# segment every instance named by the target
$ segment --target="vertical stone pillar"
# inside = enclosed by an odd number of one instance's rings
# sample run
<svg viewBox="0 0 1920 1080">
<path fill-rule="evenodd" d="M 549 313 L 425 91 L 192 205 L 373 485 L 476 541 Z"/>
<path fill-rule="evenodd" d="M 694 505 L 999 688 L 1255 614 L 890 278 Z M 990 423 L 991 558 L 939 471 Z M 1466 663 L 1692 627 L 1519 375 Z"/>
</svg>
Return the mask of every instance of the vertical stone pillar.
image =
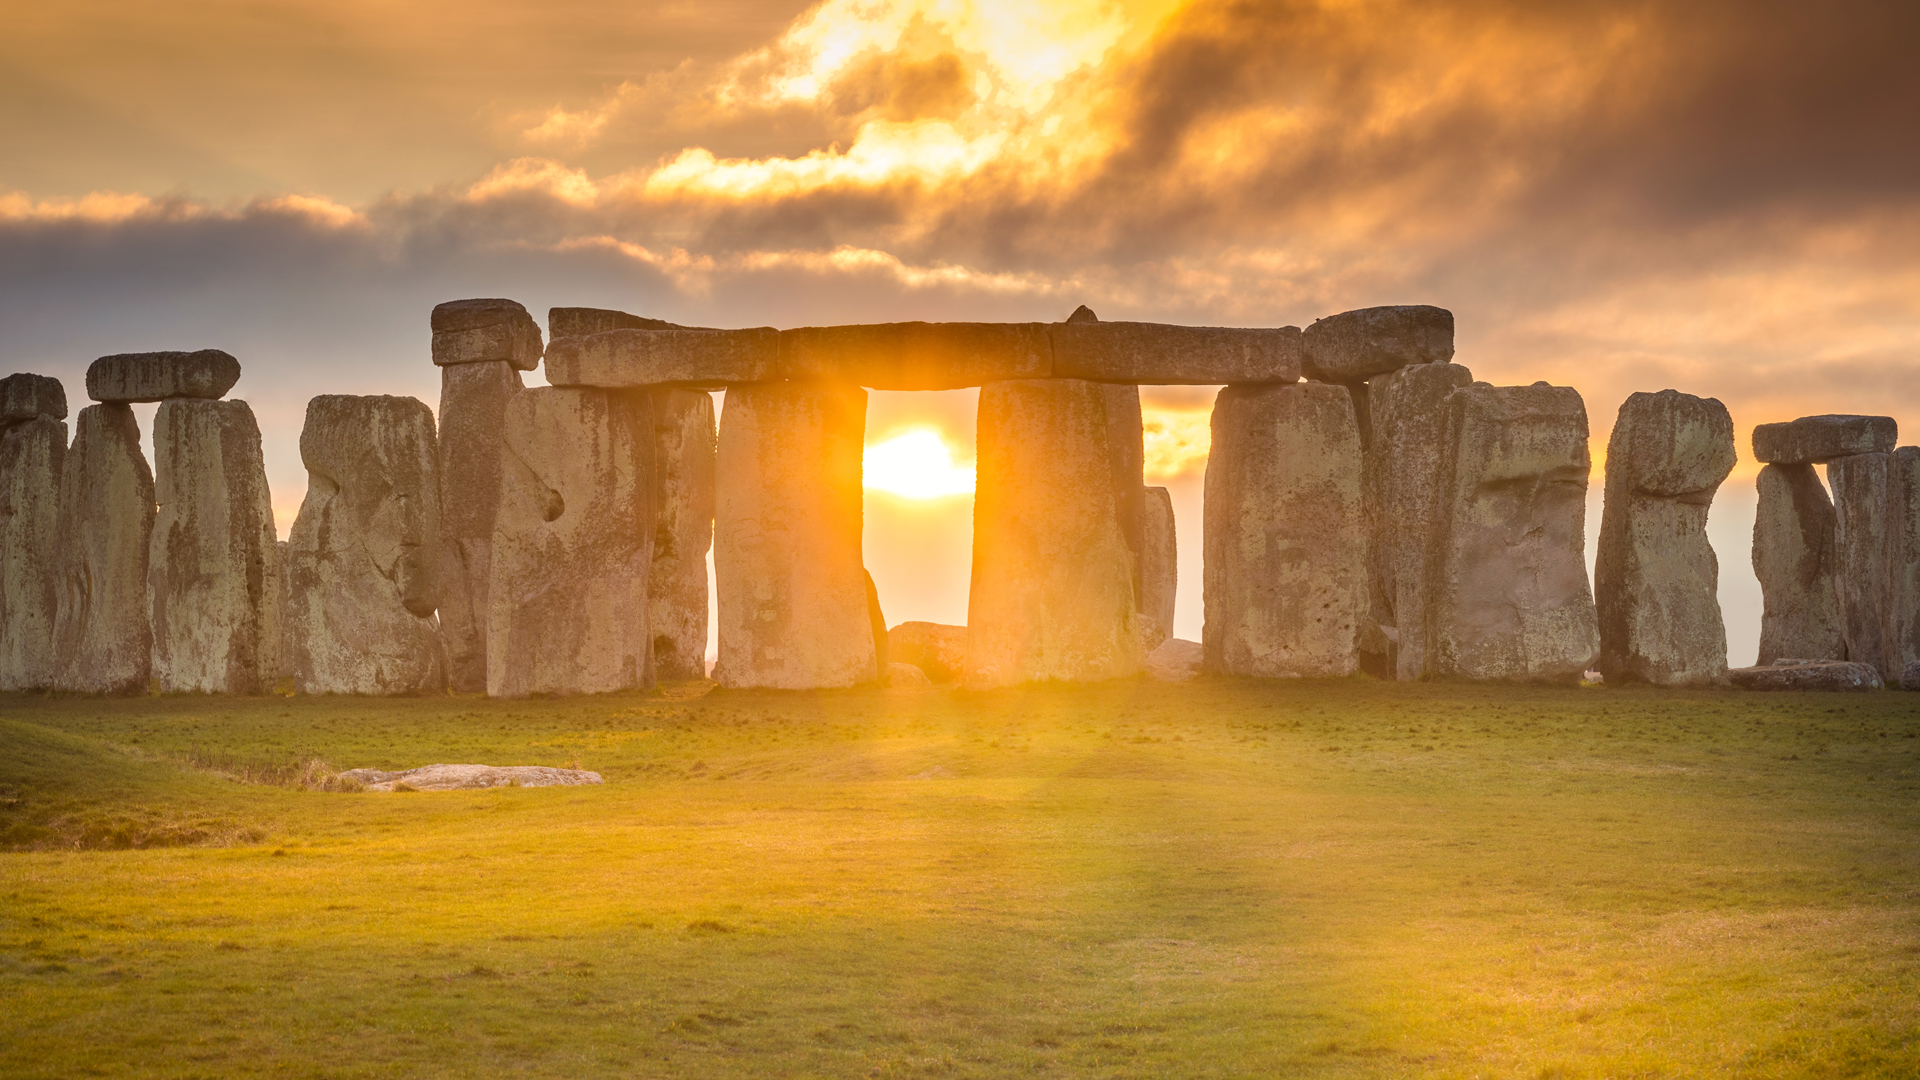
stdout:
<svg viewBox="0 0 1920 1080">
<path fill-rule="evenodd" d="M 1467 386 L 1449 396 L 1436 539 L 1428 569 L 1427 671 L 1476 679 L 1575 680 L 1590 666 L 1599 649 L 1597 618 L 1583 556 L 1585 496 L 1590 465 L 1586 411 L 1577 390 L 1540 383 L 1522 387 Z"/>
<path fill-rule="evenodd" d="M 654 429 L 653 505 L 655 514 L 649 598 L 655 672 L 659 679 L 698 679 L 704 677 L 709 610 L 707 556 L 713 542 L 716 438 L 713 399 L 709 392 L 658 387 L 651 391 Z"/>
<path fill-rule="evenodd" d="M 148 616 L 153 635 L 153 675 L 163 690 L 242 694 L 270 690 L 277 672 L 282 628 L 278 597 L 278 547 L 258 428 L 247 402 L 235 400 L 171 399 L 161 402 L 155 421 L 157 515 L 148 560 Z"/>
<path fill-rule="evenodd" d="M 1757 511 L 1753 534 L 1752 563 L 1763 592 L 1763 615 L 1757 664 L 1767 667 L 1782 659 L 1844 660 L 1846 649 L 1841 629 L 1835 582 L 1836 526 L 1834 505 L 1812 464 L 1767 464 L 1759 472 Z"/>
<path fill-rule="evenodd" d="M 1178 577 L 1176 525 L 1168 489 L 1164 487 L 1147 487 L 1145 493 L 1141 573 L 1142 587 L 1140 609 L 1152 621 L 1151 632 L 1143 644 L 1148 652 L 1172 635 Z"/>
<path fill-rule="evenodd" d="M 862 465 L 866 392 L 856 385 L 816 382 L 736 384 L 728 390 L 720 422 L 716 466 L 715 555 L 719 649 L 715 677 L 723 686 L 795 689 L 841 687 L 873 681 L 881 677 L 862 557 Z"/>
<path fill-rule="evenodd" d="M 1657 685 L 1706 685 L 1723 679 L 1727 669 L 1726 634 L 1717 597 L 1718 563 L 1705 531 L 1712 498 L 1736 462 L 1732 418 L 1721 401 L 1667 391 L 1632 394 L 1620 408 L 1608 447 L 1604 503 L 1594 581 L 1600 640 L 1599 669 L 1609 683 L 1645 682 Z"/>
<path fill-rule="evenodd" d="M 1096 383 L 1097 391 L 1102 395 L 1108 426 L 1108 443 L 1116 510 L 1124 538 L 1134 561 L 1133 584 L 1136 600 L 1143 603 L 1142 567 L 1146 542 L 1146 500 L 1144 480 L 1144 428 L 1138 385 Z"/>
<path fill-rule="evenodd" d="M 310 483 L 288 542 L 288 620 L 296 685 L 302 693 L 392 694 L 439 690 L 446 686 L 444 648 L 435 620 L 440 523 L 440 489 L 432 410 L 411 397 L 325 395 L 310 400 L 299 445 Z"/>
<path fill-rule="evenodd" d="M 1368 609 L 1365 559 L 1366 543 L 1361 488 L 1362 454 L 1349 390 L 1331 383 L 1257 386 L 1229 386 L 1219 393 L 1212 416 L 1212 443 L 1206 473 L 1204 537 L 1205 665 L 1217 673 L 1271 677 L 1347 675 L 1358 669 L 1360 624 Z"/>
<path fill-rule="evenodd" d="M 1884 679 L 1898 680 L 1902 672 L 1890 670 L 1887 629 L 1893 617 L 1890 590 L 1892 570 L 1887 561 L 1891 528 L 1890 482 L 1894 461 L 1891 451 L 1832 457 L 1827 466 L 1836 513 L 1836 591 L 1846 660 L 1872 665 Z"/>
<path fill-rule="evenodd" d="M 1888 526 L 1886 562 L 1888 568 L 1885 636 L 1887 653 L 1885 681 L 1910 689 L 1920 689 L 1907 674 L 1912 665 L 1920 662 L 1920 447 L 1906 446 L 1893 451 L 1889 464 L 1888 487 Z"/>
<path fill-rule="evenodd" d="M 15 373 L 0 381 L 0 514 L 0 690 L 37 690 L 51 687 L 55 675 L 54 628 L 57 612 L 58 506 L 67 438 L 65 393 L 57 378 Z"/>
<path fill-rule="evenodd" d="M 152 642 L 147 609 L 148 562 L 155 517 L 155 482 L 143 452 L 137 420 L 128 404 L 89 405 L 76 417 L 74 441 L 66 456 L 62 474 L 56 566 L 58 590 L 55 629 L 55 687 L 61 690 L 94 693 L 146 693 L 151 680 Z"/>
</svg>

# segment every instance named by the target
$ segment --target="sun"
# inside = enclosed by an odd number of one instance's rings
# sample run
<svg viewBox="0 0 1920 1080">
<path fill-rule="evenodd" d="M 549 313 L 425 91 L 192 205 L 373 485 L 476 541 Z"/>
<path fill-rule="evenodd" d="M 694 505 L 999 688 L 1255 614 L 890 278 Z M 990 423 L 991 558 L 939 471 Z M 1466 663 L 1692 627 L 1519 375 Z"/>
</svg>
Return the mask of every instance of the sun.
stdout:
<svg viewBox="0 0 1920 1080">
<path fill-rule="evenodd" d="M 935 428 L 915 427 L 894 435 L 881 442 L 866 447 L 864 453 L 864 487 L 909 499 L 929 500 L 973 493 L 975 487 L 975 471 L 971 463 L 960 464 L 953 461 L 953 451 Z"/>
</svg>

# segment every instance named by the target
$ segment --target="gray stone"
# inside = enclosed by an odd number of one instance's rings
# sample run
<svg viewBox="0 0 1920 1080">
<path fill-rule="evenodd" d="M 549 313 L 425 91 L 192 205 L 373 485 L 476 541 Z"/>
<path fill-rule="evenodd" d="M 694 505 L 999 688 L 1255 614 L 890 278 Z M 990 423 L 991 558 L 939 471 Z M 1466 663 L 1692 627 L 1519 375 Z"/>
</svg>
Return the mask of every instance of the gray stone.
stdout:
<svg viewBox="0 0 1920 1080">
<path fill-rule="evenodd" d="M 1767 465 L 1760 469 L 1751 561 L 1764 596 L 1758 663 L 1771 666 L 1780 657 L 1808 657 L 1825 660 L 1845 659 L 1845 643 L 1841 627 L 1835 583 L 1836 523 L 1834 506 L 1813 465 Z"/>
<path fill-rule="evenodd" d="M 147 606 L 148 561 L 155 516 L 155 481 L 141 447 L 141 430 L 129 405 L 104 403 L 83 408 L 76 419 L 74 440 L 65 458 L 62 474 L 57 551 L 58 605 L 55 627 L 55 688 L 61 690 L 94 693 L 146 693 L 151 680 L 152 645 Z"/>
<path fill-rule="evenodd" d="M 728 392 L 720 422 L 716 470 L 715 558 L 719 657 L 713 676 L 722 686 L 797 689 L 841 687 L 877 681 L 881 675 L 862 557 L 862 468 L 866 391 L 842 383 L 760 383 L 736 386 Z"/>
<path fill-rule="evenodd" d="M 54 682 L 54 632 L 58 597 L 59 507 L 64 459 L 67 447 L 67 424 L 51 415 L 37 414 L 34 418 L 8 423 L 0 433 L 0 691 L 37 690 L 49 688 Z"/>
<path fill-rule="evenodd" d="M 443 367 L 438 432 L 442 547 L 442 566 L 439 575 L 439 619 L 448 658 L 449 683 L 456 692 L 484 692 L 487 687 L 487 641 L 492 540 L 502 489 L 502 443 L 508 402 L 524 389 L 521 376 L 510 364 L 497 362 Z"/>
<path fill-rule="evenodd" d="M 1883 689 L 1883 680 L 1873 666 L 1860 663 L 1835 661 L 1748 667 L 1730 669 L 1727 674 L 1731 682 L 1742 689 L 1765 691 L 1868 691 Z"/>
<path fill-rule="evenodd" d="M 1053 368 L 1046 324 L 1030 323 L 903 323 L 796 328 L 779 332 L 779 377 L 791 380 L 820 380 L 851 383 L 873 389 L 894 391 L 959 389 L 1005 379 L 1045 378 Z"/>
<path fill-rule="evenodd" d="M 1829 414 L 1799 418 L 1794 421 L 1757 425 L 1752 436 L 1755 458 L 1763 463 L 1793 465 L 1798 464 L 1824 464 L 1840 457 L 1869 453 L 1891 453 L 1897 442 L 1897 424 L 1892 417 L 1878 416 Z"/>
<path fill-rule="evenodd" d="M 652 559 L 653 514 L 650 506 L 653 430 L 649 395 L 643 392 L 550 387 L 530 389 L 509 397 L 504 422 L 502 490 L 494 531 L 489 576 L 488 693 L 496 697 L 607 692 L 651 686 L 648 575 Z"/>
<path fill-rule="evenodd" d="M 574 337 L 618 329 L 685 329 L 668 321 L 638 316 L 617 310 L 580 307 L 554 307 L 549 310 L 548 333 L 550 340 L 556 341 L 565 337 Z"/>
<path fill-rule="evenodd" d="M 1129 448 L 1115 445 L 1115 431 L 1126 431 L 1126 418 L 1110 416 L 1109 404 L 1125 403 L 1095 383 L 1068 379 L 991 382 L 980 393 L 977 418 L 977 472 L 966 684 L 979 688 L 1045 680 L 1092 681 L 1137 675 L 1143 664 L 1135 587 L 1136 559 L 1128 544 L 1116 487 L 1116 457 L 1126 457 Z"/>
<path fill-rule="evenodd" d="M 1096 384 L 1096 390 L 1102 397 L 1108 427 L 1107 442 L 1116 513 L 1132 560 L 1132 587 L 1137 603 L 1144 603 L 1142 573 L 1145 542 L 1144 425 L 1138 386 L 1114 384 Z"/>
<path fill-rule="evenodd" d="M 918 621 L 910 621 L 895 625 L 888 632 L 890 662 L 911 664 L 918 667 L 935 683 L 949 683 L 957 681 L 964 676 L 967 641 L 967 627 Z"/>
<path fill-rule="evenodd" d="M 371 769 L 352 769 L 338 774 L 339 779 L 358 785 L 359 790 L 370 792 L 470 790 L 505 787 L 533 788 L 538 787 L 596 785 L 605 782 L 598 772 L 535 766 L 512 766 L 500 767 L 470 764 L 436 764 L 408 770 L 390 771 Z"/>
<path fill-rule="evenodd" d="M 1887 563 L 1894 522 L 1890 479 L 1895 467 L 1892 453 L 1871 453 L 1838 457 L 1829 463 L 1827 473 L 1835 506 L 1835 581 L 1845 660 L 1872 665 L 1886 679 L 1899 677 L 1900 670 L 1887 667 L 1890 654 L 1888 630 L 1893 620 L 1893 568 Z"/>
<path fill-rule="evenodd" d="M 1908 665 L 1902 675 L 1900 685 L 1901 689 L 1909 691 L 1920 691 L 1920 661 Z"/>
<path fill-rule="evenodd" d="M 153 402 L 174 399 L 220 399 L 233 388 L 242 373 L 238 360 L 217 348 L 190 352 L 172 351 L 109 355 L 95 360 L 85 376 L 89 398 L 102 403 Z"/>
<path fill-rule="evenodd" d="M 1439 536 L 1438 513 L 1444 489 L 1442 466 L 1448 397 L 1473 381 L 1470 371 L 1461 365 L 1437 363 L 1402 368 L 1374 379 L 1368 397 L 1374 437 L 1366 459 L 1364 490 L 1368 533 L 1370 605 L 1380 644 L 1384 645 L 1386 675 L 1401 680 L 1417 679 L 1426 672 L 1426 608 L 1429 592 L 1427 576 L 1429 555 Z"/>
<path fill-rule="evenodd" d="M 688 680 L 704 678 L 709 614 L 708 556 L 713 538 L 716 439 L 713 399 L 709 392 L 658 388 L 651 391 L 654 431 L 653 505 L 655 514 L 649 599 L 655 673 L 658 679 Z"/>
<path fill-rule="evenodd" d="M 1171 632 L 1174 618 L 1178 571 L 1176 529 L 1169 490 L 1164 487 L 1145 488 L 1144 541 L 1141 560 L 1141 611 L 1154 623 L 1154 633 L 1149 635 L 1148 648 L 1157 647 Z"/>
<path fill-rule="evenodd" d="M 1601 646 L 1598 667 L 1607 683 L 1645 682 L 1657 685 L 1708 685 L 1721 679 L 1727 668 L 1726 634 L 1717 597 L 1718 564 L 1705 530 L 1713 496 L 1736 462 L 1731 414 L 1719 400 L 1666 391 L 1632 394 L 1621 407 L 1608 446 L 1604 504 L 1595 571 L 1594 586 Z"/>
<path fill-rule="evenodd" d="M 12 423 L 33 420 L 40 417 L 62 420 L 68 416 L 68 408 L 63 386 L 57 378 L 27 373 L 17 373 L 0 379 L 0 423 Z"/>
<path fill-rule="evenodd" d="M 445 689 L 445 650 L 434 615 L 438 602 L 436 576 L 440 559 L 440 489 L 433 413 L 425 404 L 411 397 L 324 395 L 310 400 L 300 441 L 301 456 L 309 476 L 308 490 L 290 533 L 287 612 L 296 687 L 301 693 L 400 694 Z"/>
<path fill-rule="evenodd" d="M 927 674 L 918 666 L 906 663 L 888 663 L 885 669 L 885 683 L 887 687 L 895 689 L 911 689 L 930 688 L 933 684 Z"/>
<path fill-rule="evenodd" d="M 1067 324 L 1079 324 L 1096 323 L 1100 321 L 1095 313 L 1087 306 L 1083 304 L 1076 307 L 1074 311 L 1063 321 Z"/>
<path fill-rule="evenodd" d="M 731 384 L 776 379 L 780 334 L 772 328 L 725 330 L 674 328 L 670 329 L 618 329 L 556 340 L 548 350 L 546 361 L 547 378 L 552 385 L 632 388 L 665 385 L 692 388 L 722 389 Z"/>
<path fill-rule="evenodd" d="M 1148 655 L 1145 662 L 1145 671 L 1148 677 L 1157 681 L 1177 682 L 1189 680 L 1198 676 L 1204 668 L 1205 649 L 1202 643 L 1176 638 L 1168 638 Z"/>
<path fill-rule="evenodd" d="M 1454 354 L 1454 315 L 1446 309 L 1427 305 L 1405 305 L 1357 309 L 1317 320 L 1302 334 L 1305 356 L 1303 371 L 1310 378 L 1331 383 L 1356 383 L 1411 365 L 1449 362 Z"/>
<path fill-rule="evenodd" d="M 1055 377 L 1134 384 L 1189 385 L 1288 383 L 1298 381 L 1302 368 L 1302 334 L 1298 327 L 1260 328 L 1199 327 L 1130 322 L 1070 321 L 1049 326 L 1053 346 L 1052 373 Z"/>
<path fill-rule="evenodd" d="M 156 495 L 158 506 L 148 558 L 148 614 L 153 636 L 153 675 L 163 690 L 242 694 L 271 690 L 280 661 L 281 625 L 277 539 L 258 426 L 246 402 L 171 399 L 162 403 L 155 419 Z"/>
<path fill-rule="evenodd" d="M 294 654 L 292 642 L 292 623 L 290 602 L 291 586 L 291 556 L 288 542 L 283 540 L 277 543 L 280 570 L 278 590 L 278 603 L 283 614 L 279 665 L 275 670 L 276 680 L 291 680 L 294 676 Z"/>
<path fill-rule="evenodd" d="M 540 328 L 523 306 L 510 299 L 484 298 L 448 302 L 437 305 L 431 315 L 432 342 L 431 351 L 433 362 L 439 366 L 493 362 L 508 363 L 521 370 L 531 370 L 539 365 L 543 353 Z"/>
<path fill-rule="evenodd" d="M 1207 669 L 1218 673 L 1269 677 L 1349 675 L 1358 669 L 1359 630 L 1368 610 L 1365 525 L 1361 491 L 1362 456 L 1350 396 L 1343 386 L 1314 383 L 1263 387 L 1228 386 L 1219 393 L 1212 416 L 1212 446 L 1206 470 L 1204 542 L 1204 644 Z"/>
<path fill-rule="evenodd" d="M 1583 556 L 1585 496 L 1590 465 L 1586 411 L 1577 390 L 1538 383 L 1524 387 L 1495 387 L 1478 384 L 1454 391 L 1448 400 L 1448 424 L 1443 440 L 1442 489 L 1436 508 L 1437 533 L 1428 572 L 1426 668 L 1430 673 L 1478 679 L 1574 681 L 1590 668 L 1599 650 L 1597 619 Z"/>
<path fill-rule="evenodd" d="M 1920 659 L 1920 447 L 1900 447 L 1890 455 L 1887 486 L 1886 621 L 1884 631 L 1885 657 L 1879 668 L 1888 684 L 1899 683 L 1908 667 Z"/>
</svg>

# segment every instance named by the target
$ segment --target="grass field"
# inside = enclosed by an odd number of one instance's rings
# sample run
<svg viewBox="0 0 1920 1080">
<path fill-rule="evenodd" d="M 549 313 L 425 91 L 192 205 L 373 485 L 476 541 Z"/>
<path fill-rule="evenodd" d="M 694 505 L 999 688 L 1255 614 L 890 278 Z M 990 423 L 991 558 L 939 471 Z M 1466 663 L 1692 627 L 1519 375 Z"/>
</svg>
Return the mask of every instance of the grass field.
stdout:
<svg viewBox="0 0 1920 1080">
<path fill-rule="evenodd" d="M 1141 683 L 1003 692 L 708 693 L 703 683 L 645 696 L 557 700 L 264 698 L 0 699 L 0 885 L 0 1076 L 1129 1076 L 1920 1076 L 1920 694 L 1793 695 L 1350 682 Z M 579 765 L 605 774 L 604 787 L 357 795 L 297 787 L 315 759 L 339 768 L 457 763 Z"/>
</svg>

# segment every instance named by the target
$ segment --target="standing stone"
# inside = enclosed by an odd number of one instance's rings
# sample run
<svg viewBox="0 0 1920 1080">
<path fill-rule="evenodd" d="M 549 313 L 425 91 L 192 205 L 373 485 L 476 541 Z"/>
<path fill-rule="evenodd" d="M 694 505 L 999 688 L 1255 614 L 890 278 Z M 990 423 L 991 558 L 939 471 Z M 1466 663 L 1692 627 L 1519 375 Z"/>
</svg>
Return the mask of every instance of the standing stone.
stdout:
<svg viewBox="0 0 1920 1080">
<path fill-rule="evenodd" d="M 1886 623 L 1884 633 L 1886 655 L 1881 668 L 1886 683 L 1906 687 L 1909 670 L 1920 658 L 1920 447 L 1900 447 L 1890 456 L 1888 482 Z"/>
<path fill-rule="evenodd" d="M 434 616 L 437 600 L 435 577 L 439 560 L 440 496 L 433 415 L 425 404 L 410 397 L 323 395 L 310 400 L 299 446 L 310 484 L 289 538 L 289 621 L 296 686 L 303 693 L 397 694 L 442 689 L 445 685 L 444 649 Z"/>
<path fill-rule="evenodd" d="M 438 465 L 441 487 L 442 564 L 439 576 L 440 625 L 448 657 L 450 686 L 458 692 L 481 692 L 487 689 L 489 586 L 492 538 L 502 490 L 502 443 L 507 403 L 524 389 L 519 371 L 510 363 L 497 361 L 443 366 L 438 433 Z"/>
<path fill-rule="evenodd" d="M 1357 670 L 1360 624 L 1367 612 L 1366 543 L 1361 490 L 1362 457 L 1349 391 L 1338 385 L 1313 383 L 1288 386 L 1229 386 L 1219 393 L 1212 416 L 1212 444 L 1206 472 L 1204 539 L 1204 644 L 1207 669 L 1216 673 L 1270 677 L 1347 675 Z"/>
<path fill-rule="evenodd" d="M 160 404 L 155 423 L 157 515 L 148 560 L 148 613 L 153 635 L 153 675 L 163 690 L 243 694 L 270 690 L 278 667 L 282 614 L 278 605 L 278 546 L 258 427 L 247 402 L 173 398 Z"/>
<path fill-rule="evenodd" d="M 1727 669 L 1726 634 L 1717 597 L 1718 563 L 1705 531 L 1712 499 L 1736 461 L 1732 418 L 1720 400 L 1667 391 L 1632 394 L 1621 407 L 1609 442 L 1604 503 L 1594 582 L 1601 647 L 1598 666 L 1607 683 L 1645 682 L 1657 685 L 1705 685 L 1721 680 Z"/>
<path fill-rule="evenodd" d="M 502 460 L 503 475 L 489 578 L 488 693 L 497 698 L 642 689 L 651 684 L 648 574 L 651 563 L 653 427 L 649 397 L 644 392 L 546 387 L 513 394 L 506 407 Z"/>
<path fill-rule="evenodd" d="M 1150 652 L 1172 634 L 1178 576 L 1176 527 L 1169 490 L 1164 487 L 1145 487 L 1144 542 L 1141 560 L 1141 611 L 1151 622 L 1145 648 Z"/>
<path fill-rule="evenodd" d="M 74 442 L 66 455 L 62 473 L 57 550 L 58 607 L 55 624 L 55 689 L 93 693 L 146 693 L 151 680 L 152 645 L 147 606 L 148 562 L 155 518 L 155 481 L 141 447 L 141 433 L 131 408 L 124 404 L 103 404 L 84 408 L 76 418 Z"/>
<path fill-rule="evenodd" d="M 1133 452 L 1126 439 L 1137 439 L 1137 396 L 1129 413 L 1126 400 L 1089 381 L 1056 379 L 994 382 L 981 389 L 977 418 L 977 474 L 965 682 L 985 688 L 1041 680 L 1090 681 L 1137 675 L 1144 661 L 1135 588 L 1137 560 L 1128 542 L 1117 478 Z M 1132 465 L 1132 484 L 1139 485 L 1138 465 Z"/>
<path fill-rule="evenodd" d="M 754 383 L 730 388 L 720 422 L 716 467 L 715 557 L 719 655 L 714 677 L 722 686 L 794 689 L 841 687 L 876 681 L 881 675 L 862 559 L 862 465 L 866 391 L 844 383 Z"/>
<path fill-rule="evenodd" d="M 1834 504 L 1813 465 L 1764 465 L 1758 476 L 1758 503 L 1753 534 L 1752 563 L 1763 593 L 1764 606 L 1757 663 L 1767 667 L 1782 658 L 1844 660 L 1845 650 L 1835 588 L 1836 528 Z"/>
<path fill-rule="evenodd" d="M 279 606 L 283 614 L 279 665 L 276 669 L 276 680 L 292 679 L 294 675 L 294 653 L 292 641 L 293 621 L 291 617 L 291 559 L 288 541 L 277 542 L 280 571 L 279 578 Z"/>
<path fill-rule="evenodd" d="M 1428 571 L 1427 671 L 1476 679 L 1575 680 L 1589 667 L 1599 649 L 1597 619 L 1583 556 L 1585 494 L 1590 467 L 1587 416 L 1576 390 L 1539 383 L 1523 387 L 1468 386 L 1449 396 L 1434 546 Z"/>
<path fill-rule="evenodd" d="M 0 435 L 0 690 L 41 690 L 54 684 L 54 628 L 57 612 L 57 561 L 60 487 L 67 444 L 67 425 L 59 417 L 42 413 L 30 419 L 7 421 Z M 41 377 L 16 375 L 0 382 L 4 384 Z"/>
<path fill-rule="evenodd" d="M 1144 481 L 1144 433 L 1143 416 L 1138 387 L 1133 385 L 1097 384 L 1097 392 L 1101 394 L 1108 425 L 1107 441 L 1116 509 L 1124 538 L 1133 561 L 1133 590 L 1137 602 L 1143 603 L 1142 565 L 1144 556 L 1146 519 L 1146 497 Z"/>
<path fill-rule="evenodd" d="M 707 559 L 713 536 L 716 437 L 712 395 L 706 392 L 659 388 L 651 391 L 654 431 L 653 504 L 655 513 L 649 600 L 655 671 L 658 679 L 699 679 L 704 677 L 709 610 Z"/>
<path fill-rule="evenodd" d="M 877 668 L 884 674 L 889 671 L 891 664 L 887 625 L 877 588 L 869 572 L 863 571 L 868 607 L 869 622 L 875 646 Z"/>
<path fill-rule="evenodd" d="M 1887 667 L 1890 652 L 1887 630 L 1895 615 L 1891 597 L 1892 568 L 1888 564 L 1892 518 L 1890 479 L 1895 467 L 1892 453 L 1868 453 L 1834 458 L 1827 466 L 1835 508 L 1835 582 L 1846 660 L 1873 666 L 1884 680 L 1898 679 L 1903 672 Z"/>
</svg>

